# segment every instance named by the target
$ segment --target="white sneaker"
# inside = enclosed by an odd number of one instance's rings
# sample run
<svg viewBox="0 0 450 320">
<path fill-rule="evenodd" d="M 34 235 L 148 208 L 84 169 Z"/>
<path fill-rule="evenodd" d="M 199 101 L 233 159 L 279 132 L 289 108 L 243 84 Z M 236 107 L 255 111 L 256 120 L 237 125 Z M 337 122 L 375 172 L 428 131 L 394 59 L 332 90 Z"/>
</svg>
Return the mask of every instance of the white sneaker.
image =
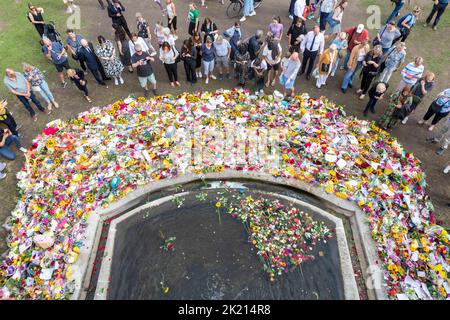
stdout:
<svg viewBox="0 0 450 320">
<path fill-rule="evenodd" d="M 118 79 L 116 78 L 114 78 L 114 82 L 116 86 L 119 84 Z"/>
<path fill-rule="evenodd" d="M 198 78 L 202 78 L 202 73 L 200 71 L 198 74 Z"/>
<path fill-rule="evenodd" d="M 246 17 L 244 16 L 239 20 L 242 22 L 246 21 Z"/>
<path fill-rule="evenodd" d="M 124 84 L 124 81 L 122 77 L 120 77 L 119 82 L 120 80 L 120 84 Z"/>
<path fill-rule="evenodd" d="M 254 11 L 250 13 L 249 16 L 253 16 L 256 15 L 256 12 Z"/>
<path fill-rule="evenodd" d="M 293 20 L 295 18 L 291 15 L 289 15 L 289 19 Z"/>
<path fill-rule="evenodd" d="M 447 174 L 450 172 L 450 165 L 449 165 L 445 167 L 443 171 L 446 175 Z"/>
<path fill-rule="evenodd" d="M 210 77 L 214 80 L 218 79 L 215 77 L 217 76 L 212 75 Z"/>
<path fill-rule="evenodd" d="M 206 78 L 205 83 L 206 84 L 210 83 L 209 82 L 209 78 Z"/>
<path fill-rule="evenodd" d="M 408 120 L 408 117 L 406 117 L 402 120 L 402 124 L 406 124 Z"/>
<path fill-rule="evenodd" d="M 6 173 L 0 173 L 0 180 L 5 178 L 6 177 Z"/>
<path fill-rule="evenodd" d="M 2 172 L 6 167 L 7 166 L 6 163 L 0 163 L 0 172 Z"/>
<path fill-rule="evenodd" d="M 27 153 L 29 151 L 23 147 L 22 147 L 18 149 L 24 153 Z"/>
</svg>

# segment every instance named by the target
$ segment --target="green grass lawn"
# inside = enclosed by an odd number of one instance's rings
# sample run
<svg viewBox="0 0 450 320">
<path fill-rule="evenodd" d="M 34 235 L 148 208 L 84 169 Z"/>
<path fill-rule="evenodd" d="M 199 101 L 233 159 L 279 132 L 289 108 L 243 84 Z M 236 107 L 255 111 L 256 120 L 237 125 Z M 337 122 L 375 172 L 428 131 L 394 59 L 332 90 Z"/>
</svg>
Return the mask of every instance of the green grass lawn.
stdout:
<svg viewBox="0 0 450 320">
<path fill-rule="evenodd" d="M 8 67 L 21 71 L 21 63 L 26 62 L 39 67 L 43 66 L 47 67 L 49 78 L 50 77 L 56 78 L 56 70 L 53 68 L 48 68 L 49 61 L 43 56 L 39 42 L 39 35 L 34 27 L 27 18 L 28 8 L 28 1 L 22 0 L 0 0 L 0 65 L 1 75 L 0 96 L 10 96 L 3 84 L 4 70 Z M 65 9 L 62 0 L 40 0 L 32 2 L 37 6 L 44 8 L 44 18 L 47 22 L 52 21 L 56 23 L 57 30 L 65 40 L 66 21 L 69 15 L 65 13 Z"/>
</svg>

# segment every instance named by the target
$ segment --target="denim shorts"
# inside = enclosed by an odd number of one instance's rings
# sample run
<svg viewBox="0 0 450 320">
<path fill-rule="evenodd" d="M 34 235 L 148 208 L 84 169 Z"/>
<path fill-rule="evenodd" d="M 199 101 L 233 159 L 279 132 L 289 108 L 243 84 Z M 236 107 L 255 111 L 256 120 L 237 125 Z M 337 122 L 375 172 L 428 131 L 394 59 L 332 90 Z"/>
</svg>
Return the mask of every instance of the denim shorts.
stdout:
<svg viewBox="0 0 450 320">
<path fill-rule="evenodd" d="M 284 75 L 282 75 L 280 79 L 280 84 L 286 88 L 287 89 L 293 89 L 295 81 L 296 80 L 292 80 L 288 82 L 285 81 L 287 81 L 287 77 Z"/>
</svg>

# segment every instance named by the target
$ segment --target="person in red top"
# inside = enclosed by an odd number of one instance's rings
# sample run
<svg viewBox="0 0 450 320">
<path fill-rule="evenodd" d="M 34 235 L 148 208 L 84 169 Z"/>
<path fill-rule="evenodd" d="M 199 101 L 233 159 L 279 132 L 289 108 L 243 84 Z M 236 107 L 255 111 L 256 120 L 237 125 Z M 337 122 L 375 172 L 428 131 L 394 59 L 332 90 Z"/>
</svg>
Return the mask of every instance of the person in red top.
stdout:
<svg viewBox="0 0 450 320">
<path fill-rule="evenodd" d="M 369 33 L 367 29 L 366 30 L 363 24 L 359 24 L 358 26 L 354 26 L 349 28 L 345 30 L 348 36 L 348 46 L 346 55 L 345 60 L 343 66 L 341 66 L 341 69 L 347 69 L 348 60 L 349 60 L 351 52 L 355 46 L 359 45 L 362 41 L 367 40 L 369 40 Z"/>
</svg>

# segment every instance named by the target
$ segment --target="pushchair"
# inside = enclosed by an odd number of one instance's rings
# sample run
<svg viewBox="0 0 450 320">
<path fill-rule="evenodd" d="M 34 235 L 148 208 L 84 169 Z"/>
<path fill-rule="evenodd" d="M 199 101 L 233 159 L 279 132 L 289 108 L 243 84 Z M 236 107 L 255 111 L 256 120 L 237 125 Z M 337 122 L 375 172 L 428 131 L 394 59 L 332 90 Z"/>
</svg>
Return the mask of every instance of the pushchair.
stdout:
<svg viewBox="0 0 450 320">
<path fill-rule="evenodd" d="M 59 42 L 63 47 L 62 39 L 60 34 L 56 29 L 55 23 L 52 21 L 51 21 L 47 24 L 45 24 L 43 38 L 47 38 L 53 42 Z"/>
</svg>

